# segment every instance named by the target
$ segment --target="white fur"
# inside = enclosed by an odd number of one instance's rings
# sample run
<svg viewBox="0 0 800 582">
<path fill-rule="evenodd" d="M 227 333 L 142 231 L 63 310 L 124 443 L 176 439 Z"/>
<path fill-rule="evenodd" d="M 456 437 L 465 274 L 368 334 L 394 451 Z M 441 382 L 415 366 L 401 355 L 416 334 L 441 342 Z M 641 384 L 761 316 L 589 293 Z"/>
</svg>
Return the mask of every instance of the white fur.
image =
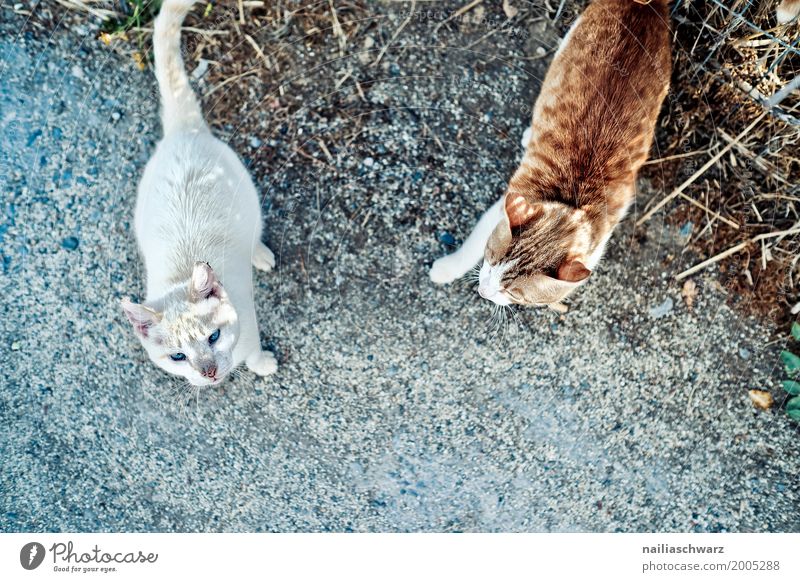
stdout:
<svg viewBox="0 0 800 582">
<path fill-rule="evenodd" d="M 222 320 L 223 332 L 217 350 L 225 366 L 221 373 L 227 373 L 243 362 L 257 374 L 266 375 L 277 370 L 273 354 L 261 350 L 252 290 L 252 266 L 267 271 L 274 266 L 274 255 L 261 241 L 262 219 L 258 194 L 246 169 L 233 151 L 210 133 L 188 81 L 180 55 L 180 25 L 195 0 L 165 0 L 155 24 L 154 44 L 156 73 L 162 98 L 162 119 L 164 135 L 147 165 L 139 185 L 135 216 L 135 232 L 147 273 L 146 306 L 168 310 L 172 296 L 187 297 L 193 266 L 196 262 L 208 263 L 224 289 L 223 302 L 187 303 L 187 330 L 195 320 L 191 317 L 204 317 L 228 299 L 235 312 Z M 191 371 L 186 362 L 170 362 L 156 343 L 143 336 L 141 341 L 155 363 L 168 371 L 184 376 L 194 384 L 209 384 Z M 192 358 L 207 342 L 201 337 L 192 339 L 192 345 L 180 345 L 181 352 Z M 180 322 L 184 314 L 180 311 L 173 321 Z"/>
<path fill-rule="evenodd" d="M 582 16 L 579 16 L 573 23 L 565 35 L 561 40 L 558 48 L 554 56 L 554 60 L 560 55 L 568 44 L 571 39 L 574 32 L 581 20 Z"/>
<path fill-rule="evenodd" d="M 526 149 L 528 147 L 533 131 L 532 127 L 529 127 L 524 131 L 523 136 L 521 142 L 523 149 Z"/>
<path fill-rule="evenodd" d="M 800 1 L 796 0 L 783 0 L 776 10 L 776 18 L 779 24 L 785 24 L 797 18 L 800 13 Z"/>
<path fill-rule="evenodd" d="M 485 259 L 479 272 L 479 293 L 482 297 L 499 305 L 507 305 L 512 302 L 503 292 L 501 284 L 504 272 L 511 266 L 511 263 L 501 263 L 491 266 Z"/>
<path fill-rule="evenodd" d="M 502 198 L 481 216 L 477 224 L 463 245 L 455 252 L 439 259 L 434 262 L 430 271 L 430 279 L 437 284 L 448 284 L 463 276 L 483 258 L 486 245 L 493 231 L 502 218 L 502 208 L 503 200 Z"/>
</svg>

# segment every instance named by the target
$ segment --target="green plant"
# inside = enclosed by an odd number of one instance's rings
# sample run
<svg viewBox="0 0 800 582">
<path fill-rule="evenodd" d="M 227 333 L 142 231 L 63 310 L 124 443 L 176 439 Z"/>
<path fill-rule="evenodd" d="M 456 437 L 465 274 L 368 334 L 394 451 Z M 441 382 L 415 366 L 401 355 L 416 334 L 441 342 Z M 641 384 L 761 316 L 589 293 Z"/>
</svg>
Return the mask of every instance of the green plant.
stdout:
<svg viewBox="0 0 800 582">
<path fill-rule="evenodd" d="M 786 372 L 789 376 L 789 379 L 784 380 L 782 384 L 787 393 L 793 396 L 788 401 L 786 405 L 786 412 L 792 419 L 800 421 L 800 356 L 784 349 L 780 355 L 785 367 Z M 800 324 L 793 322 L 791 329 L 791 335 L 795 340 L 800 341 Z"/>
<path fill-rule="evenodd" d="M 105 21 L 103 25 L 103 31 L 110 34 L 127 32 L 134 28 L 138 29 L 152 21 L 155 17 L 160 7 L 162 0 L 122 0 L 120 4 L 124 13 L 118 18 L 113 18 Z"/>
</svg>

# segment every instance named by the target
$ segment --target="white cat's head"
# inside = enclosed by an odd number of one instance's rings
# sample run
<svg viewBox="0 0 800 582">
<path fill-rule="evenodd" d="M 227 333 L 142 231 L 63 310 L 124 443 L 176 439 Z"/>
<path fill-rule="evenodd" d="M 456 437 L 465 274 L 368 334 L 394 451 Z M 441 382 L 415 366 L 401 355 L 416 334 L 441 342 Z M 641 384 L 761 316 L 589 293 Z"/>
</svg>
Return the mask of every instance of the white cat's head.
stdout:
<svg viewBox="0 0 800 582">
<path fill-rule="evenodd" d="M 184 377 L 196 387 L 220 383 L 234 367 L 233 352 L 239 337 L 239 327 L 237 314 L 224 289 L 211 267 L 206 263 L 197 262 L 194 267 L 191 277 L 185 284 L 178 285 L 163 298 L 149 304 L 137 304 L 126 298 L 120 304 L 153 363 L 169 373 Z"/>
</svg>

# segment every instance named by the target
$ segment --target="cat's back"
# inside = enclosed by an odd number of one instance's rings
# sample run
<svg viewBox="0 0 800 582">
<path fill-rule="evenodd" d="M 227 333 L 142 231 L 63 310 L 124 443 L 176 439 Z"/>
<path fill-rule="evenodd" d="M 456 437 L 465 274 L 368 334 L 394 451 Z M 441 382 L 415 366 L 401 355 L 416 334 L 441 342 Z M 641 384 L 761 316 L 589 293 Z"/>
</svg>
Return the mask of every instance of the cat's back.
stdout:
<svg viewBox="0 0 800 582">
<path fill-rule="evenodd" d="M 228 215 L 246 212 L 254 221 L 260 216 L 260 206 L 256 191 L 248 172 L 236 155 L 229 147 L 207 132 L 195 132 L 183 134 L 172 134 L 161 141 L 146 167 L 139 186 L 136 215 L 137 229 L 152 224 L 163 230 L 165 224 L 182 224 L 184 232 L 192 232 L 192 226 L 204 224 L 225 228 Z"/>
<path fill-rule="evenodd" d="M 575 205 L 590 204 L 605 183 L 630 180 L 647 157 L 660 107 L 668 87 L 671 69 L 671 48 L 667 0 L 652 0 L 647 6 L 632 0 L 595 0 L 586 8 L 551 64 L 535 107 L 533 121 L 532 164 L 545 170 L 535 173 L 540 191 L 554 199 L 569 197 Z"/>
<path fill-rule="evenodd" d="M 563 90 L 578 89 L 583 96 L 609 97 L 616 96 L 621 102 L 607 102 L 608 105 L 622 105 L 636 108 L 636 103 L 651 99 L 656 100 L 669 83 L 671 68 L 671 49 L 668 6 L 670 0 L 651 0 L 647 5 L 634 0 L 595 0 L 585 10 L 568 46 L 564 47 L 559 59 L 553 62 L 553 68 L 561 68 Z"/>
<path fill-rule="evenodd" d="M 241 254 L 228 252 L 235 249 L 249 249 L 253 239 L 260 237 L 261 229 L 260 201 L 248 172 L 242 163 L 231 149 L 208 132 L 173 133 L 160 142 L 148 163 L 139 185 L 135 217 L 136 236 L 150 274 L 156 275 L 168 256 L 171 263 L 185 262 L 188 269 L 196 260 L 209 261 L 213 257 L 220 257 L 218 263 Z M 171 264 L 163 269 L 166 274 L 180 265 Z"/>
</svg>

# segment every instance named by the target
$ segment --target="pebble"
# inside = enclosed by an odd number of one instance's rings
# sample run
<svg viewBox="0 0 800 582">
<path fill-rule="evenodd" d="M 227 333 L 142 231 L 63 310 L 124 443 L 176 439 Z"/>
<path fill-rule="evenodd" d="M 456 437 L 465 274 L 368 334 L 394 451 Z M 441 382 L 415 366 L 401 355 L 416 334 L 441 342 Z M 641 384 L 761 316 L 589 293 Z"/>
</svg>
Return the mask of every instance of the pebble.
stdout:
<svg viewBox="0 0 800 582">
<path fill-rule="evenodd" d="M 61 246 L 65 249 L 71 251 L 76 250 L 79 245 L 79 239 L 73 236 L 69 236 L 62 240 Z"/>
<path fill-rule="evenodd" d="M 448 232 L 442 232 L 439 236 L 439 241 L 444 244 L 452 246 L 455 245 L 455 239 L 453 235 Z"/>
<path fill-rule="evenodd" d="M 262 140 L 255 136 L 251 136 L 253 137 L 250 137 L 249 142 L 250 146 L 254 148 L 259 148 L 262 144 Z"/>
<path fill-rule="evenodd" d="M 669 314 L 673 309 L 674 303 L 671 297 L 669 297 L 665 300 L 659 305 L 651 308 L 647 311 L 652 318 L 657 319 L 661 318 Z"/>
<path fill-rule="evenodd" d="M 206 73 L 208 69 L 209 65 L 209 61 L 205 59 L 199 59 L 197 67 L 191 72 L 191 78 L 196 81 L 202 78 Z"/>
<path fill-rule="evenodd" d="M 367 157 L 363 160 L 363 164 L 367 167 L 372 167 L 374 164 L 375 160 L 371 157 Z"/>
<path fill-rule="evenodd" d="M 743 359 L 749 359 L 751 355 L 751 353 L 748 349 L 744 348 L 740 348 L 739 351 L 739 356 Z"/>
</svg>

